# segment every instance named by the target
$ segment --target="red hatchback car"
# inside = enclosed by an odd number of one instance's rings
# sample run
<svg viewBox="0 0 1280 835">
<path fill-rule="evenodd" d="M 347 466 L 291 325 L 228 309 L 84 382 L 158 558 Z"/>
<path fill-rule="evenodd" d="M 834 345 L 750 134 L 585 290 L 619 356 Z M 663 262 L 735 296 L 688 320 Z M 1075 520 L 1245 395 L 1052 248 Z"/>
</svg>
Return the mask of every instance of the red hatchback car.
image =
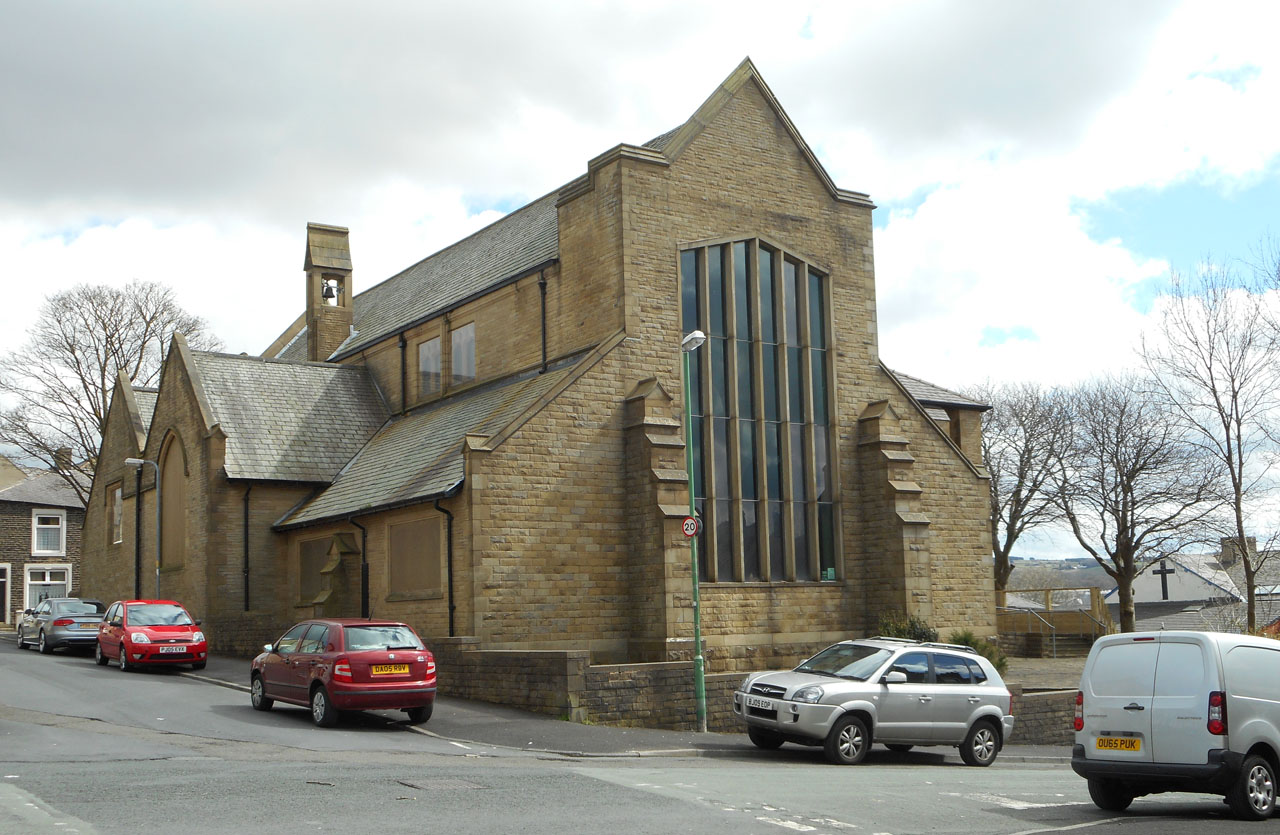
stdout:
<svg viewBox="0 0 1280 835">
<path fill-rule="evenodd" d="M 250 676 L 252 706 L 257 710 L 268 711 L 276 700 L 310 708 L 314 724 L 325 727 L 337 724 L 340 710 L 405 710 L 411 723 L 420 724 L 431 718 L 436 692 L 436 668 L 434 657 L 411 627 L 398 622 L 345 618 L 307 620 L 294 626 L 252 661 Z"/>
<path fill-rule="evenodd" d="M 170 600 L 129 600 L 112 603 L 99 625 L 94 659 L 98 665 L 105 666 L 112 659 L 117 659 L 121 670 L 128 671 L 144 665 L 190 664 L 195 671 L 205 668 L 207 661 L 207 642 L 199 624 L 181 604 Z"/>
</svg>

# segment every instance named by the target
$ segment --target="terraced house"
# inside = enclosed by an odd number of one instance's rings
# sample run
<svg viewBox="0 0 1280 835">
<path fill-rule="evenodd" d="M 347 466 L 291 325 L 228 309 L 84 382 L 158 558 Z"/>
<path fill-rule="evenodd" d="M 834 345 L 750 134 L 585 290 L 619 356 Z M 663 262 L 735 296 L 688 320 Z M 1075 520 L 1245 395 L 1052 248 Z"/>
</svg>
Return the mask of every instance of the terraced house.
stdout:
<svg viewBox="0 0 1280 835">
<path fill-rule="evenodd" d="M 643 145 L 620 144 L 588 162 L 584 175 L 469 237 L 358 293 L 348 230 L 314 223 L 306 227 L 304 312 L 261 357 L 197 353 L 176 339 L 154 393 L 118 382 L 86 524 L 84 588 L 102 597 L 154 592 L 181 599 L 202 618 L 215 648 L 247 652 L 304 614 L 371 614 L 408 620 L 442 655 L 442 688 L 466 686 L 449 666 L 478 675 L 501 666 L 522 701 L 539 708 L 534 668 L 563 684 L 565 667 L 649 664 L 685 676 L 692 651 L 691 550 L 680 526 L 690 504 L 683 429 L 682 337 L 700 329 L 708 340 L 690 355 L 693 492 L 703 527 L 697 538 L 704 642 L 712 674 L 787 663 L 822 644 L 867 631 L 889 610 L 915 614 L 935 625 L 995 633 L 985 477 L 980 460 L 980 404 L 886 367 L 878 357 L 871 200 L 836 187 L 750 62 L 745 61 L 687 122 Z M 159 572 L 156 566 L 156 471 L 160 476 Z M 156 467 L 128 468 L 125 458 L 154 460 Z M 576 712 L 590 701 L 567 698 Z"/>
</svg>

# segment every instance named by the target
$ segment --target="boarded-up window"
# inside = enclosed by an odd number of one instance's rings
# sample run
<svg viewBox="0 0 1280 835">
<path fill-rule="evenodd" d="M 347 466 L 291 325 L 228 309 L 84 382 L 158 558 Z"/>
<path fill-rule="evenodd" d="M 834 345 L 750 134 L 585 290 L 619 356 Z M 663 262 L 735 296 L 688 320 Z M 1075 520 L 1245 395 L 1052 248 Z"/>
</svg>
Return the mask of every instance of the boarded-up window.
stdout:
<svg viewBox="0 0 1280 835">
<path fill-rule="evenodd" d="M 431 596 L 440 594 L 441 582 L 441 527 L 439 517 L 409 521 L 389 526 L 390 595 Z"/>
<path fill-rule="evenodd" d="M 303 541 L 299 544 L 300 554 L 299 579 L 299 600 L 303 603 L 310 603 L 322 592 L 323 586 L 321 573 L 327 562 L 332 537 Z"/>
<path fill-rule="evenodd" d="M 187 509 L 186 502 L 186 462 L 181 442 L 175 437 L 167 444 L 161 466 L 162 474 L 162 508 L 161 512 L 162 544 L 160 559 L 162 567 L 173 568 L 182 566 L 185 561 Z"/>
</svg>

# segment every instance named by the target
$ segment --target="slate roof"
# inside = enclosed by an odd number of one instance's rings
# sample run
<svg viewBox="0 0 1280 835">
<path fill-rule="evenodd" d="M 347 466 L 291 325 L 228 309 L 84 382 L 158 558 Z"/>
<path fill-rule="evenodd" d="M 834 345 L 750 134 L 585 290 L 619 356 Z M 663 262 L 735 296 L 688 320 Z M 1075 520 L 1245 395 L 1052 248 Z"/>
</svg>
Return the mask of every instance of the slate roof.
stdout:
<svg viewBox="0 0 1280 835">
<path fill-rule="evenodd" d="M 540 374 L 524 374 L 448 398 L 390 421 L 355 457 L 328 488 L 276 522 L 277 529 L 298 527 L 369 511 L 416 503 L 444 495 L 464 479 L 463 442 L 465 434 L 492 435 L 503 429 L 572 373 L 572 364 Z"/>
<path fill-rule="evenodd" d="M 158 398 L 158 390 L 153 388 L 133 387 L 133 395 L 140 414 L 144 435 L 148 432 L 154 415 L 155 408 Z"/>
<path fill-rule="evenodd" d="M 899 371 L 889 370 L 906 390 L 924 406 L 955 406 L 985 410 L 990 409 L 989 405 L 977 402 L 960 394 Z"/>
<path fill-rule="evenodd" d="M 73 488 L 58 474 L 50 472 L 36 472 L 24 480 L 0 491 L 0 502 L 15 502 L 41 506 L 75 508 L 83 509 L 85 506 Z"/>
<path fill-rule="evenodd" d="M 227 437 L 225 467 L 227 478 L 328 483 L 387 419 L 388 411 L 365 367 L 312 363 L 292 363 L 255 357 L 192 351 L 191 355 L 215 423 L 219 424 Z"/>
</svg>

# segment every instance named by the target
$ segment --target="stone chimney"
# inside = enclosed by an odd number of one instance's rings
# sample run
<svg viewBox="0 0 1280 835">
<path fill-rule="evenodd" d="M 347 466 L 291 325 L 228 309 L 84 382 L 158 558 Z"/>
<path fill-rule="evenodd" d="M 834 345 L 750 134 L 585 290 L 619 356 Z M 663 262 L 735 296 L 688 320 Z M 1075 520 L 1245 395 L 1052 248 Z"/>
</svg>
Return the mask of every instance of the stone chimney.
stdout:
<svg viewBox="0 0 1280 835">
<path fill-rule="evenodd" d="M 1223 538 L 1219 541 L 1221 550 L 1219 558 L 1219 564 L 1225 568 L 1233 565 L 1238 562 L 1240 557 L 1237 546 L 1236 540 L 1233 536 L 1232 538 Z M 1247 537 L 1246 542 L 1250 555 L 1256 555 L 1256 537 Z"/>
<path fill-rule="evenodd" d="M 310 223 L 307 227 L 307 243 L 304 270 L 306 274 L 306 321 L 309 361 L 325 361 L 351 334 L 353 319 L 351 289 L 352 270 L 347 228 Z"/>
<path fill-rule="evenodd" d="M 59 447 L 54 454 L 54 464 L 51 470 L 66 472 L 70 470 L 72 466 L 72 450 L 68 447 Z"/>
</svg>

